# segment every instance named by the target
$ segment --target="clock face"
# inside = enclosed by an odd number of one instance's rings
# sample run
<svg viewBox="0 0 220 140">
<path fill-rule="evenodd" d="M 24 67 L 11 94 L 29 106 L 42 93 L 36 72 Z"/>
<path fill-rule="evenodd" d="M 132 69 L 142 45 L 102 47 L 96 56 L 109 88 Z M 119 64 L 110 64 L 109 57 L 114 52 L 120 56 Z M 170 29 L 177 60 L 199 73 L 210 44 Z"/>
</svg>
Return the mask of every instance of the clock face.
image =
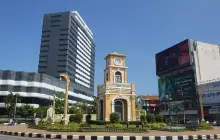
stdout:
<svg viewBox="0 0 220 140">
<path fill-rule="evenodd" d="M 121 63 L 121 59 L 119 58 L 115 58 L 114 61 L 115 66 L 116 65 L 120 65 Z"/>
</svg>

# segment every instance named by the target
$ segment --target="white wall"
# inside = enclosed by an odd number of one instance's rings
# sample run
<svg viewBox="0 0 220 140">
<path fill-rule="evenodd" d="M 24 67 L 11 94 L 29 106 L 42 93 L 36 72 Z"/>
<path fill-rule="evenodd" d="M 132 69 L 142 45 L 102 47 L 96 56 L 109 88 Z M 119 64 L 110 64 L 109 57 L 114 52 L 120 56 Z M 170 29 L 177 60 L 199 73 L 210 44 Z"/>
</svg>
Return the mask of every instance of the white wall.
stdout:
<svg viewBox="0 0 220 140">
<path fill-rule="evenodd" d="M 196 79 L 198 83 L 203 82 L 201 81 L 206 81 L 215 79 L 220 78 L 220 46 L 206 43 L 197 41 L 197 43 L 196 52 L 194 49 L 194 54 L 196 73 Z"/>
</svg>

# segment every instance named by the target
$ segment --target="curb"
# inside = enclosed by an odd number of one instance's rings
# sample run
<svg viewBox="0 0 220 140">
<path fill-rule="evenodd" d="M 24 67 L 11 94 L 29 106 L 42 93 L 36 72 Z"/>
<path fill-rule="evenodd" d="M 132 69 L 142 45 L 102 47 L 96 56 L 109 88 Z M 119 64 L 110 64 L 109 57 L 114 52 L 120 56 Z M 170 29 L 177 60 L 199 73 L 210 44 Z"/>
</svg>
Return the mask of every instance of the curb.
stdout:
<svg viewBox="0 0 220 140">
<path fill-rule="evenodd" d="M 76 140 L 198 140 L 215 139 L 220 139 L 220 134 L 201 135 L 192 135 L 174 136 L 87 136 L 71 135 L 67 135 L 51 134 L 29 133 L 31 132 L 14 132 L 4 131 L 0 131 L 0 134 L 7 135 L 24 137 L 41 138 L 61 139 L 67 140 L 65 139 Z"/>
</svg>

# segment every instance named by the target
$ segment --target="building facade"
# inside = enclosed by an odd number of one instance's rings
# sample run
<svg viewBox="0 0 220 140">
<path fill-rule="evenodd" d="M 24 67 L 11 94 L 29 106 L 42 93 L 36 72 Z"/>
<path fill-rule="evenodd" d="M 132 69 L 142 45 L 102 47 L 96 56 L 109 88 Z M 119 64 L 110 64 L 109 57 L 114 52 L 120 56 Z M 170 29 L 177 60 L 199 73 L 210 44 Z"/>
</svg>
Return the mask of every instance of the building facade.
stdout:
<svg viewBox="0 0 220 140">
<path fill-rule="evenodd" d="M 218 71 L 220 67 L 220 46 L 207 43 L 195 40 L 187 39 L 157 54 L 156 55 L 157 75 L 159 78 L 158 82 L 160 101 L 162 105 L 160 107 L 160 113 L 169 116 L 177 116 L 177 118 L 183 118 L 183 115 L 190 120 L 202 119 L 201 108 L 204 106 L 205 111 L 205 115 L 209 114 L 208 109 L 216 109 L 220 100 L 218 100 L 219 86 L 220 74 Z M 173 106 L 182 106 L 183 111 L 177 115 L 173 115 Z M 203 106 L 200 106 L 199 101 L 200 93 L 202 97 L 201 101 Z M 210 110 L 212 115 L 214 113 Z"/>
<path fill-rule="evenodd" d="M 135 90 L 135 85 L 132 83 L 127 83 L 127 68 L 125 64 L 125 55 L 116 53 L 110 53 L 112 54 L 108 54 L 105 58 L 106 62 L 106 66 L 104 70 L 104 84 L 97 87 L 98 107 L 98 120 L 102 120 L 109 121 L 110 119 L 109 117 L 111 113 L 116 112 L 120 114 L 121 121 L 135 121 L 137 116 L 136 115 L 136 104 L 135 99 L 136 101 Z"/>
<path fill-rule="evenodd" d="M 21 102 L 18 102 L 18 107 L 22 104 L 28 104 L 33 106 L 36 108 L 40 106 L 47 106 L 52 104 L 53 96 L 56 92 L 65 92 L 65 81 L 63 81 L 43 73 L 36 73 L 32 72 L 32 73 L 17 71 L 4 70 L 0 70 L 0 111 L 1 113 L 5 113 L 5 109 L 4 98 L 11 92 L 14 94 L 19 94 L 21 97 Z M 76 83 L 71 82 L 69 88 L 69 95 L 68 100 L 69 98 L 69 103 L 74 103 L 78 101 L 85 101 L 89 102 L 93 100 L 92 95 L 88 94 L 79 93 L 80 89 L 81 88 L 77 88 Z"/>
<path fill-rule="evenodd" d="M 151 114 L 152 112 L 152 114 L 159 113 L 158 110 L 159 112 L 158 108 L 159 100 L 159 96 L 147 95 L 142 95 L 144 96 L 140 95 L 142 96 L 137 96 L 137 99 L 138 97 L 140 101 L 140 105 L 141 109 L 145 110 L 147 114 Z"/>
<path fill-rule="evenodd" d="M 63 12 L 47 14 L 44 15 L 42 31 L 42 35 L 40 51 L 38 70 L 39 73 L 44 73 L 53 77 L 59 78 L 60 73 L 65 73 L 69 76 L 71 81 L 74 83 L 76 87 L 80 89 L 79 92 L 85 94 L 94 95 L 94 89 L 95 55 L 95 45 L 93 37 L 93 34 L 84 21 L 76 11 L 66 11 L 68 12 Z"/>
</svg>

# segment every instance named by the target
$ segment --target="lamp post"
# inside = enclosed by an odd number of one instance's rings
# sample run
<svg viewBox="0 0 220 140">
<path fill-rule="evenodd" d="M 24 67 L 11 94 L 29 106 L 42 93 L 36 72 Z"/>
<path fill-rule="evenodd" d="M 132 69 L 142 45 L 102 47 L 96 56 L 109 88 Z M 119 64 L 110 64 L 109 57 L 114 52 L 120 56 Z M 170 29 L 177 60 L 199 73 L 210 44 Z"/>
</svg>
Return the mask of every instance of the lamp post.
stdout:
<svg viewBox="0 0 220 140">
<path fill-rule="evenodd" d="M 68 123 L 67 117 L 68 103 L 68 91 L 70 79 L 66 74 L 60 74 L 60 77 L 63 77 L 66 81 L 65 97 L 64 112 L 64 125 L 67 125 Z"/>
<path fill-rule="evenodd" d="M 201 118 L 201 122 L 202 122 L 206 121 L 204 119 L 204 113 L 202 101 L 202 94 L 203 93 L 199 92 L 199 98 L 200 108 Z"/>
<path fill-rule="evenodd" d="M 166 99 L 168 102 L 168 106 L 169 120 L 171 124 L 172 122 L 171 111 L 171 107 L 170 103 L 172 99 L 169 95 L 166 95 Z"/>
</svg>

